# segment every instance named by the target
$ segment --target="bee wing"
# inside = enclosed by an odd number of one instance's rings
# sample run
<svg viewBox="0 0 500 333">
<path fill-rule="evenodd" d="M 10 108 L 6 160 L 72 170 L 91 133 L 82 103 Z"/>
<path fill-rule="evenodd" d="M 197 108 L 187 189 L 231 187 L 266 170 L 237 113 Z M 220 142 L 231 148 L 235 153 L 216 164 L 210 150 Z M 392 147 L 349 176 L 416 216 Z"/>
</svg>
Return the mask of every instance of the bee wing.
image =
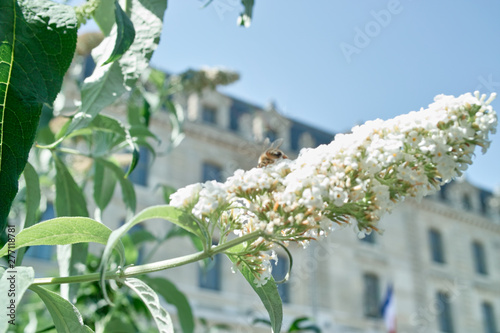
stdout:
<svg viewBox="0 0 500 333">
<path fill-rule="evenodd" d="M 284 140 L 283 138 L 279 138 L 273 142 L 270 146 L 270 148 L 275 149 L 277 149 L 283 144 Z"/>
</svg>

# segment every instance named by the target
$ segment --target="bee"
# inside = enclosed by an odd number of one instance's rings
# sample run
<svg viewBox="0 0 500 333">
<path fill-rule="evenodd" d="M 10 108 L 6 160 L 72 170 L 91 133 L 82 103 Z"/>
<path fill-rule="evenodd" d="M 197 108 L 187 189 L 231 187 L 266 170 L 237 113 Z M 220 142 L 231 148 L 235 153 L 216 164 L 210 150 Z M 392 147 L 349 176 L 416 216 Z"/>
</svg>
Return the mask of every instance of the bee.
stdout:
<svg viewBox="0 0 500 333">
<path fill-rule="evenodd" d="M 258 167 L 261 168 L 274 163 L 278 160 L 282 159 L 286 159 L 289 157 L 283 153 L 279 148 L 282 144 L 284 139 L 280 138 L 273 142 L 265 152 L 260 155 L 258 162 Z M 265 143 L 266 143 L 270 142 L 268 138 L 266 138 Z"/>
</svg>

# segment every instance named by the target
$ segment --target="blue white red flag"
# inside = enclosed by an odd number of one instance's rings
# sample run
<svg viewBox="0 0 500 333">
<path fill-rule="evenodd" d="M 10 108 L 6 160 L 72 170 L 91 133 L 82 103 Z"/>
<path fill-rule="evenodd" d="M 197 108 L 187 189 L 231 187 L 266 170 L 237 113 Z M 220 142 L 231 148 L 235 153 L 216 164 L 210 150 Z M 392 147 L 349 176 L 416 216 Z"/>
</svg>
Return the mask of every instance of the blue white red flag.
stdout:
<svg viewBox="0 0 500 333">
<path fill-rule="evenodd" d="M 382 306 L 382 314 L 387 331 L 387 333 L 396 333 L 396 307 L 394 295 L 393 290 L 393 286 L 389 285 L 387 289 L 386 297 Z"/>
</svg>

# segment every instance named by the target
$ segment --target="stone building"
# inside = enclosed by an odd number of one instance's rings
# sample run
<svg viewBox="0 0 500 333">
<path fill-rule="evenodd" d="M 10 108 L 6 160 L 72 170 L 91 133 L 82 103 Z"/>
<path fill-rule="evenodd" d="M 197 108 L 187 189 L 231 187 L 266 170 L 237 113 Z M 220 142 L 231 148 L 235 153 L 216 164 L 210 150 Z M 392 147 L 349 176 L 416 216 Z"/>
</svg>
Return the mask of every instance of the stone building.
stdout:
<svg viewBox="0 0 500 333">
<path fill-rule="evenodd" d="M 500 201 L 498 197 L 471 184 L 465 179 L 459 179 L 443 187 L 442 191 L 419 202 L 408 200 L 381 221 L 384 235 L 372 234 L 360 240 L 350 227 L 333 232 L 329 237 L 313 243 L 306 249 L 291 245 L 294 263 L 290 280 L 279 287 L 284 303 L 285 327 L 297 317 L 308 316 L 325 332 L 386 332 L 379 309 L 389 286 L 393 286 L 397 318 L 398 332 L 494 333 L 500 331 Z M 284 138 L 282 149 L 293 159 L 303 147 L 311 147 L 330 142 L 334 135 L 281 115 L 274 105 L 262 108 L 212 90 L 205 90 L 199 94 L 180 97 L 178 101 L 185 110 L 184 138 L 180 145 L 167 154 L 159 154 L 151 165 L 152 157 L 144 149 L 137 169 L 130 175 L 136 184 L 138 210 L 164 202 L 157 185 L 163 184 L 177 188 L 211 179 L 224 180 L 237 169 L 255 168 L 260 153 L 264 151 L 262 140 Z M 268 326 L 253 323 L 254 319 L 268 317 L 258 298 L 240 275 L 231 273 L 231 263 L 224 257 L 215 257 L 208 272 L 195 263 L 160 273 L 172 279 L 188 296 L 196 317 L 206 319 L 213 324 L 223 323 L 230 326 L 229 332 L 269 332 Z M 155 261 L 191 253 L 195 250 L 186 239 L 174 238 L 159 249 L 151 260 Z M 102 218 L 111 228 L 117 228 L 127 217 L 118 191 Z M 158 112 L 151 122 L 151 130 L 164 142 L 168 142 L 170 127 L 167 112 Z M 164 235 L 171 226 L 163 221 L 150 221 L 144 226 L 156 235 Z M 274 270 L 277 279 L 282 279 L 289 265 L 286 255 L 282 253 Z M 119 106 L 108 111 L 116 118 L 126 118 L 124 108 Z"/>
</svg>

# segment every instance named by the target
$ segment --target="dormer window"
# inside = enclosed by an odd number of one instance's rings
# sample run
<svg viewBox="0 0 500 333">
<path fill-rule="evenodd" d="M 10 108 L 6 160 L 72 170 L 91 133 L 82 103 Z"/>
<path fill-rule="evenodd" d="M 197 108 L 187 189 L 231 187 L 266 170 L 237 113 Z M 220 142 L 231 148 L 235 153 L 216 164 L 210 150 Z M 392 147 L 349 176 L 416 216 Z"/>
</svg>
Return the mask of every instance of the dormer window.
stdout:
<svg viewBox="0 0 500 333">
<path fill-rule="evenodd" d="M 469 194 L 464 194 L 462 197 L 462 206 L 465 210 L 469 211 L 472 210 L 472 206 L 471 199 Z"/>
<path fill-rule="evenodd" d="M 203 106 L 202 107 L 201 118 L 204 123 L 213 124 L 217 124 L 217 109 L 213 107 L 205 105 Z"/>
</svg>

